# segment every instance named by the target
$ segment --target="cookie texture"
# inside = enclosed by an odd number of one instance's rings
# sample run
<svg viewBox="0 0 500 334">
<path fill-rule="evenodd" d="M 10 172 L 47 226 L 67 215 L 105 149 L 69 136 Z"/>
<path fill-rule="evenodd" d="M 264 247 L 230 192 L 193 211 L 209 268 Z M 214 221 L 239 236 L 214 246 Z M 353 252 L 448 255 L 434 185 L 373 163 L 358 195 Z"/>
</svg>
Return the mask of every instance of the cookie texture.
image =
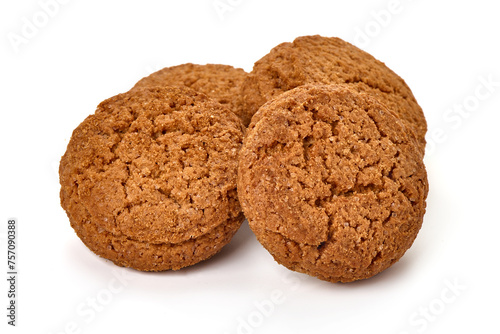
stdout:
<svg viewBox="0 0 500 334">
<path fill-rule="evenodd" d="M 119 265 L 146 271 L 177 269 L 197 263 L 214 255 L 229 241 L 244 219 L 238 200 L 236 188 L 238 152 L 242 143 L 244 128 L 239 118 L 219 103 L 189 88 L 158 87 L 132 90 L 103 101 L 94 114 L 89 116 L 75 129 L 60 164 L 61 202 L 76 233 L 93 252 Z"/>
<path fill-rule="evenodd" d="M 237 115 L 242 117 L 242 103 L 240 95 L 241 86 L 247 74 L 243 69 L 234 67 L 229 65 L 211 64 L 201 65 L 188 63 L 176 66 L 168 67 L 153 73 L 137 82 L 133 89 L 158 86 L 162 87 L 167 86 L 183 86 L 188 87 L 205 94 L 226 106 Z"/>
<path fill-rule="evenodd" d="M 427 129 L 426 121 L 422 111 L 410 89 L 404 81 L 384 64 L 369 54 L 350 44 L 338 38 L 329 38 L 316 35 L 299 37 L 291 43 L 283 43 L 275 47 L 265 56 L 255 63 L 253 70 L 245 80 L 242 86 L 243 106 L 244 119 L 250 119 L 261 105 L 284 92 L 302 85 L 315 83 L 322 84 L 348 84 L 352 90 L 368 93 L 375 97 L 401 118 L 407 127 L 414 131 L 422 151 L 425 146 L 425 136 Z"/>
<path fill-rule="evenodd" d="M 346 282 L 368 278 L 384 270 L 400 259 L 413 242 L 422 224 L 428 187 L 426 172 L 414 133 L 384 105 L 371 96 L 343 86 L 327 85 L 305 85 L 286 92 L 261 107 L 248 129 L 239 157 L 238 191 L 241 204 L 250 226 L 260 242 L 272 255 L 276 261 L 290 269 L 308 274 L 332 282 Z"/>
</svg>

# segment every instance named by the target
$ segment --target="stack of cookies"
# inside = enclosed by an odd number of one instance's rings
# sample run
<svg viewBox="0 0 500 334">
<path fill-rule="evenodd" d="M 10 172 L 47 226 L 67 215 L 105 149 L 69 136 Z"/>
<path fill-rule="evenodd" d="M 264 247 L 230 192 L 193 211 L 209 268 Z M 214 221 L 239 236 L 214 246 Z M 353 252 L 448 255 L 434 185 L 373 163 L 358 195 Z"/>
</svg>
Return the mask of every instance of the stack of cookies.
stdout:
<svg viewBox="0 0 500 334">
<path fill-rule="evenodd" d="M 95 253 L 119 265 L 145 271 L 176 270 L 210 258 L 229 242 L 246 217 L 259 242 L 270 252 L 276 261 L 290 269 L 333 282 L 347 282 L 371 277 L 395 263 L 412 244 L 422 224 L 428 187 L 423 157 L 425 146 L 426 122 L 422 111 L 405 82 L 382 63 L 356 47 L 337 38 L 306 36 L 277 46 L 256 63 L 251 73 L 225 65 L 202 65 L 186 64 L 163 69 L 141 80 L 129 91 L 106 100 L 76 128 L 60 164 L 61 202 L 77 235 Z"/>
</svg>

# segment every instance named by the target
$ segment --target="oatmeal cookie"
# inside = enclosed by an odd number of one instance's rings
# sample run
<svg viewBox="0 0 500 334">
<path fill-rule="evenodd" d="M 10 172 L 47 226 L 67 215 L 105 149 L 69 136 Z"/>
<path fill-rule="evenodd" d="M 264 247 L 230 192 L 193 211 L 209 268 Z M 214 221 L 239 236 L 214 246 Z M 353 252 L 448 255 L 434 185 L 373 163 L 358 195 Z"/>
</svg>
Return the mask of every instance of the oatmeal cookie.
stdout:
<svg viewBox="0 0 500 334">
<path fill-rule="evenodd" d="M 247 74 L 243 69 L 234 67 L 229 65 L 211 64 L 201 65 L 189 63 L 165 68 L 153 73 L 137 82 L 133 89 L 139 88 L 159 86 L 182 86 L 189 87 L 214 99 L 226 106 L 238 116 L 243 117 L 241 112 L 242 108 L 242 103 L 240 95 L 241 85 Z"/>
<path fill-rule="evenodd" d="M 299 37 L 291 43 L 283 43 L 275 47 L 265 56 L 255 63 L 253 70 L 247 77 L 242 86 L 243 112 L 245 120 L 250 119 L 260 106 L 282 93 L 301 85 L 314 83 L 325 84 L 348 84 L 350 88 L 359 92 L 365 92 L 375 97 L 402 119 L 406 126 L 414 131 L 422 151 L 425 147 L 425 137 L 427 126 L 424 115 L 414 96 L 404 80 L 382 63 L 369 54 L 350 44 L 338 38 L 329 38 L 316 35 Z"/>
<path fill-rule="evenodd" d="M 216 101 L 189 88 L 157 87 L 137 89 L 115 96 L 100 103 L 95 113 L 86 118 L 74 131 L 60 164 L 61 202 L 76 233 L 92 251 L 118 265 L 148 271 L 174 270 L 197 263 L 214 255 L 229 241 L 244 219 L 237 197 L 237 158 L 245 130 L 239 118 Z"/>
<path fill-rule="evenodd" d="M 290 269 L 308 274 L 332 282 L 347 282 L 372 277 L 398 261 L 412 244 L 421 226 L 425 211 L 428 186 L 426 173 L 418 143 L 412 131 L 384 105 L 371 96 L 343 86 L 329 85 L 304 85 L 284 93 L 261 107 L 248 128 L 239 159 L 238 188 L 239 198 L 250 226 L 260 242 L 272 255 L 276 261 Z"/>
</svg>

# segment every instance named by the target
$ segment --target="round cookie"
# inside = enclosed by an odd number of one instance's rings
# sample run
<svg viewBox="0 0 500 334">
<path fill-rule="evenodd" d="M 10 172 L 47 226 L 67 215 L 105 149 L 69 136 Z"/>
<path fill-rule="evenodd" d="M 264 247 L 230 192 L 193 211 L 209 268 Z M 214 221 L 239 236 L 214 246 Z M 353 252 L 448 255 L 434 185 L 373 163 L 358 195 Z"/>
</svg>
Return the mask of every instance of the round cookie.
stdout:
<svg viewBox="0 0 500 334">
<path fill-rule="evenodd" d="M 247 77 L 242 85 L 243 111 L 245 115 L 242 119 L 250 119 L 261 105 L 282 93 L 301 85 L 314 83 L 325 84 L 347 84 L 354 90 L 371 94 L 399 116 L 407 126 L 414 130 L 422 151 L 425 146 L 425 137 L 427 126 L 424 115 L 410 89 L 403 80 L 383 63 L 379 61 L 369 54 L 350 44 L 338 38 L 329 38 L 315 35 L 299 37 L 291 43 L 283 43 L 275 47 L 265 56 L 255 63 L 253 70 Z"/>
<path fill-rule="evenodd" d="M 228 65 L 212 64 L 201 65 L 189 63 L 176 66 L 168 67 L 153 73 L 137 82 L 133 89 L 158 86 L 162 87 L 167 86 L 182 86 L 189 87 L 210 97 L 216 100 L 223 105 L 227 106 L 231 110 L 237 115 L 241 117 L 242 103 L 240 96 L 241 86 L 247 74 L 243 69 L 233 67 Z"/>
<path fill-rule="evenodd" d="M 261 107 L 249 127 L 239 156 L 238 192 L 241 205 L 251 228 L 260 242 L 272 255 L 276 261 L 290 269 L 308 274 L 332 282 L 346 282 L 368 278 L 384 270 L 400 259 L 413 242 L 422 224 L 428 187 L 426 172 L 414 134 L 385 106 L 369 95 L 334 85 L 305 85 L 286 92 Z"/>
<path fill-rule="evenodd" d="M 132 90 L 101 102 L 95 113 L 86 118 L 74 131 L 60 164 L 61 204 L 66 211 L 72 226 L 84 243 L 95 253 L 119 265 L 146 271 L 176 270 L 196 263 L 213 256 L 229 241 L 244 219 L 238 200 L 236 188 L 238 152 L 242 143 L 244 128 L 239 118 L 217 102 L 189 88 L 158 87 Z"/>
</svg>

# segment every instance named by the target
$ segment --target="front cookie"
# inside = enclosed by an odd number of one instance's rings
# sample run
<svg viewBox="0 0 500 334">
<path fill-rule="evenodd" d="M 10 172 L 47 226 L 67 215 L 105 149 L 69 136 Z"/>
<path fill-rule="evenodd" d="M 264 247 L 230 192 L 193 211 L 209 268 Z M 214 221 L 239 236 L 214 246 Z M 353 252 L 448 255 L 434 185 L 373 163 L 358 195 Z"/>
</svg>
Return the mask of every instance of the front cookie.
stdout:
<svg viewBox="0 0 500 334">
<path fill-rule="evenodd" d="M 291 269 L 334 282 L 347 282 L 371 277 L 395 263 L 412 244 L 422 224 L 428 187 L 422 155 L 412 131 L 408 130 L 402 122 L 373 97 L 348 89 L 344 86 L 324 85 L 307 85 L 290 90 L 262 106 L 252 121 L 240 153 L 238 183 L 239 198 L 250 226 L 263 246 L 271 253 L 277 262 Z"/>
<path fill-rule="evenodd" d="M 137 89 L 111 98 L 101 103 L 94 114 L 90 116 L 76 128 L 60 164 L 61 204 L 66 211 L 73 227 L 84 243 L 95 253 L 120 265 L 148 271 L 178 269 L 206 259 L 218 252 L 229 241 L 244 219 L 238 201 L 236 189 L 237 157 L 242 141 L 244 128 L 237 116 L 215 101 L 190 89 L 169 87 Z"/>
</svg>

